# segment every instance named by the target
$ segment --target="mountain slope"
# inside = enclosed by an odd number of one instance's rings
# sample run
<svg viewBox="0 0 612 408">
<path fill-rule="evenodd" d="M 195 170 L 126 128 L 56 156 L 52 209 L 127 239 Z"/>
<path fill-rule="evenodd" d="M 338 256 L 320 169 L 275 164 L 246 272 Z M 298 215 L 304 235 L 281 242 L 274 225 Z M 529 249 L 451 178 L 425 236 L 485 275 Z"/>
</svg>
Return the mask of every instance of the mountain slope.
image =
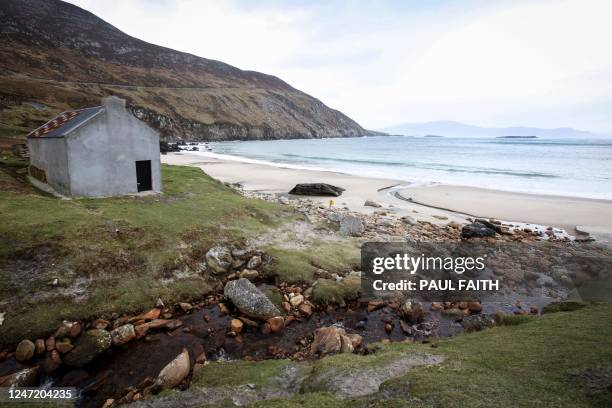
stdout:
<svg viewBox="0 0 612 408">
<path fill-rule="evenodd" d="M 387 128 L 384 130 L 393 133 L 413 136 L 438 135 L 450 137 L 492 137 L 515 136 L 535 136 L 545 138 L 589 138 L 600 137 L 600 135 L 585 131 L 578 130 L 571 128 L 562 128 L 550 129 L 523 127 L 489 128 L 476 126 L 450 121 L 433 121 L 435 122 L 417 123 L 408 123 Z"/>
<path fill-rule="evenodd" d="M 92 14 L 76 6 L 57 0 L 0 0 L 0 121 L 5 133 L 26 131 L 41 123 L 42 117 L 66 109 L 98 104 L 102 95 L 113 94 L 126 98 L 134 113 L 160 130 L 165 138 L 203 139 L 207 140 L 339 137 L 362 136 L 367 132 L 355 122 L 340 112 L 329 108 L 320 101 L 292 87 L 276 77 L 252 71 L 244 71 L 224 63 L 154 45 L 129 36 Z"/>
</svg>

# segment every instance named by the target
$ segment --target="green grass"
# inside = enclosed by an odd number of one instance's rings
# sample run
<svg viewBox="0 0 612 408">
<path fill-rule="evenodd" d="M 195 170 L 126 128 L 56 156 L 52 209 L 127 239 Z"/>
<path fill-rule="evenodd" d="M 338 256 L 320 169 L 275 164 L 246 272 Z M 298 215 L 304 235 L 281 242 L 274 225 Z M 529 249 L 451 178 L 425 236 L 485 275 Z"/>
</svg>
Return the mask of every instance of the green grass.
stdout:
<svg viewBox="0 0 612 408">
<path fill-rule="evenodd" d="M 152 306 L 159 297 L 168 302 L 201 297 L 209 291 L 208 276 L 195 273 L 209 247 L 219 244 L 243 245 L 246 240 L 294 218 L 295 214 L 286 207 L 259 200 L 247 199 L 194 167 L 162 166 L 164 194 L 157 196 L 62 200 L 42 194 L 27 186 L 20 189 L 8 188 L 11 170 L 17 164 L 6 162 L 0 169 L 2 187 L 0 194 L 0 300 L 10 304 L 0 311 L 8 313 L 0 334 L 0 343 L 8 343 L 50 331 L 64 319 L 84 319 L 116 312 L 136 312 Z M 62 283 L 58 289 L 48 285 L 56 277 Z M 74 287 L 81 287 L 83 293 L 75 296 Z M 13 184 L 20 182 L 12 178 Z"/>
<path fill-rule="evenodd" d="M 361 279 L 356 276 L 348 276 L 339 282 L 329 279 L 318 279 L 315 286 L 313 288 L 313 300 L 315 304 L 328 304 L 330 303 L 343 305 L 345 300 L 353 300 L 359 296 L 361 285 Z"/>
<path fill-rule="evenodd" d="M 289 282 L 311 282 L 315 280 L 315 273 L 319 268 L 328 271 L 341 272 L 345 273 L 351 270 L 360 268 L 360 246 L 359 242 L 350 240 L 344 240 L 336 242 L 322 241 L 318 240 L 309 244 L 308 248 L 291 249 L 268 247 L 267 251 L 277 259 L 276 274 L 283 280 Z"/>
<path fill-rule="evenodd" d="M 313 363 L 302 363 L 314 373 L 332 369 L 337 375 L 356 370 L 367 370 L 386 363 L 402 355 L 418 352 L 443 355 L 447 359 L 439 365 L 412 369 L 405 376 L 389 380 L 381 385 L 381 391 L 373 396 L 356 399 L 340 400 L 325 392 L 312 392 L 300 394 L 293 397 L 261 401 L 255 407 L 404 407 L 408 406 L 427 407 L 607 407 L 612 406 L 612 392 L 604 390 L 592 390 L 581 385 L 569 375 L 583 368 L 612 364 L 612 303 L 599 303 L 575 311 L 547 314 L 516 325 L 495 327 L 487 330 L 436 341 L 434 349 L 430 344 L 397 343 L 381 347 L 377 353 L 365 356 L 346 354 L 332 356 Z M 227 364 L 221 369 L 210 362 L 208 374 L 213 373 L 210 377 L 227 375 L 233 385 L 257 381 L 258 376 L 256 368 L 262 366 L 261 377 L 270 382 L 275 373 L 272 368 L 287 364 L 277 360 L 272 363 L 241 363 L 248 367 L 232 371 Z M 222 380 L 210 380 L 221 384 Z"/>
</svg>

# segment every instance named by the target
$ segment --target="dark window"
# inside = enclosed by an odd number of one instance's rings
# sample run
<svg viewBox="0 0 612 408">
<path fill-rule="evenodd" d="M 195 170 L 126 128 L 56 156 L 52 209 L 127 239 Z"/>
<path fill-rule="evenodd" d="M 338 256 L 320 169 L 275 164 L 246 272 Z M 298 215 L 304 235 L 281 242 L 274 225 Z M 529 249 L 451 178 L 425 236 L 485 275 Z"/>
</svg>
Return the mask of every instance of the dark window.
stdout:
<svg viewBox="0 0 612 408">
<path fill-rule="evenodd" d="M 145 160 L 143 161 L 136 161 L 137 188 L 137 192 L 152 190 L 151 165 L 151 160 Z"/>
</svg>

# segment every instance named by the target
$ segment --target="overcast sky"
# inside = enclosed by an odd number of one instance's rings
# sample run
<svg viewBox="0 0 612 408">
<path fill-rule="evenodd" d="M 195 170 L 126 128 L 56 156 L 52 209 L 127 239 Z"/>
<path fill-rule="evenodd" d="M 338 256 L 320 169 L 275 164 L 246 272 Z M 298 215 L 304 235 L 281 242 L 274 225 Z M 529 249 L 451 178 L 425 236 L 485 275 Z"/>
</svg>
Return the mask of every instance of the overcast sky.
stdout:
<svg viewBox="0 0 612 408">
<path fill-rule="evenodd" d="M 612 134 L 612 1 L 607 0 L 387 1 L 123 0 L 69 0 L 109 22 L 125 32 L 146 41 L 228 63 L 241 68 L 273 74 L 350 116 L 366 128 L 379 129 L 402 123 L 438 120 L 454 120 L 482 126 L 505 126 L 570 127 Z"/>
</svg>

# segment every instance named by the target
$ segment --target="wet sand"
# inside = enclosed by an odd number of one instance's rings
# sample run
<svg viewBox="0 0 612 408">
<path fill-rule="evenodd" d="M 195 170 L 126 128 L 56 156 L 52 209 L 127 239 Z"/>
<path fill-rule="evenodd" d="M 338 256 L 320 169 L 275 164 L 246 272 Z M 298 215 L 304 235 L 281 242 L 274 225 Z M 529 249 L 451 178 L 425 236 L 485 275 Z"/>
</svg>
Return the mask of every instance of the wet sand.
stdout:
<svg viewBox="0 0 612 408">
<path fill-rule="evenodd" d="M 297 183 L 323 182 L 346 188 L 342 196 L 334 199 L 336 205 L 347 206 L 350 210 L 368 213 L 378 209 L 362 205 L 366 199 L 374 200 L 382 204 L 385 209 L 402 215 L 408 214 L 417 219 L 442 224 L 451 221 L 464 222 L 468 216 L 491 218 L 517 223 L 521 222 L 552 226 L 576 233 L 576 227 L 606 241 L 612 236 L 612 201 L 569 197 L 552 196 L 518 193 L 470 187 L 441 185 L 429 186 L 410 186 L 406 181 L 362 177 L 332 172 L 287 168 L 228 160 L 184 152 L 162 155 L 162 163 L 178 165 L 190 165 L 200 167 L 211 176 L 225 182 L 240 183 L 245 190 L 281 194 L 285 194 Z M 327 206 L 330 197 L 314 198 Z"/>
</svg>

